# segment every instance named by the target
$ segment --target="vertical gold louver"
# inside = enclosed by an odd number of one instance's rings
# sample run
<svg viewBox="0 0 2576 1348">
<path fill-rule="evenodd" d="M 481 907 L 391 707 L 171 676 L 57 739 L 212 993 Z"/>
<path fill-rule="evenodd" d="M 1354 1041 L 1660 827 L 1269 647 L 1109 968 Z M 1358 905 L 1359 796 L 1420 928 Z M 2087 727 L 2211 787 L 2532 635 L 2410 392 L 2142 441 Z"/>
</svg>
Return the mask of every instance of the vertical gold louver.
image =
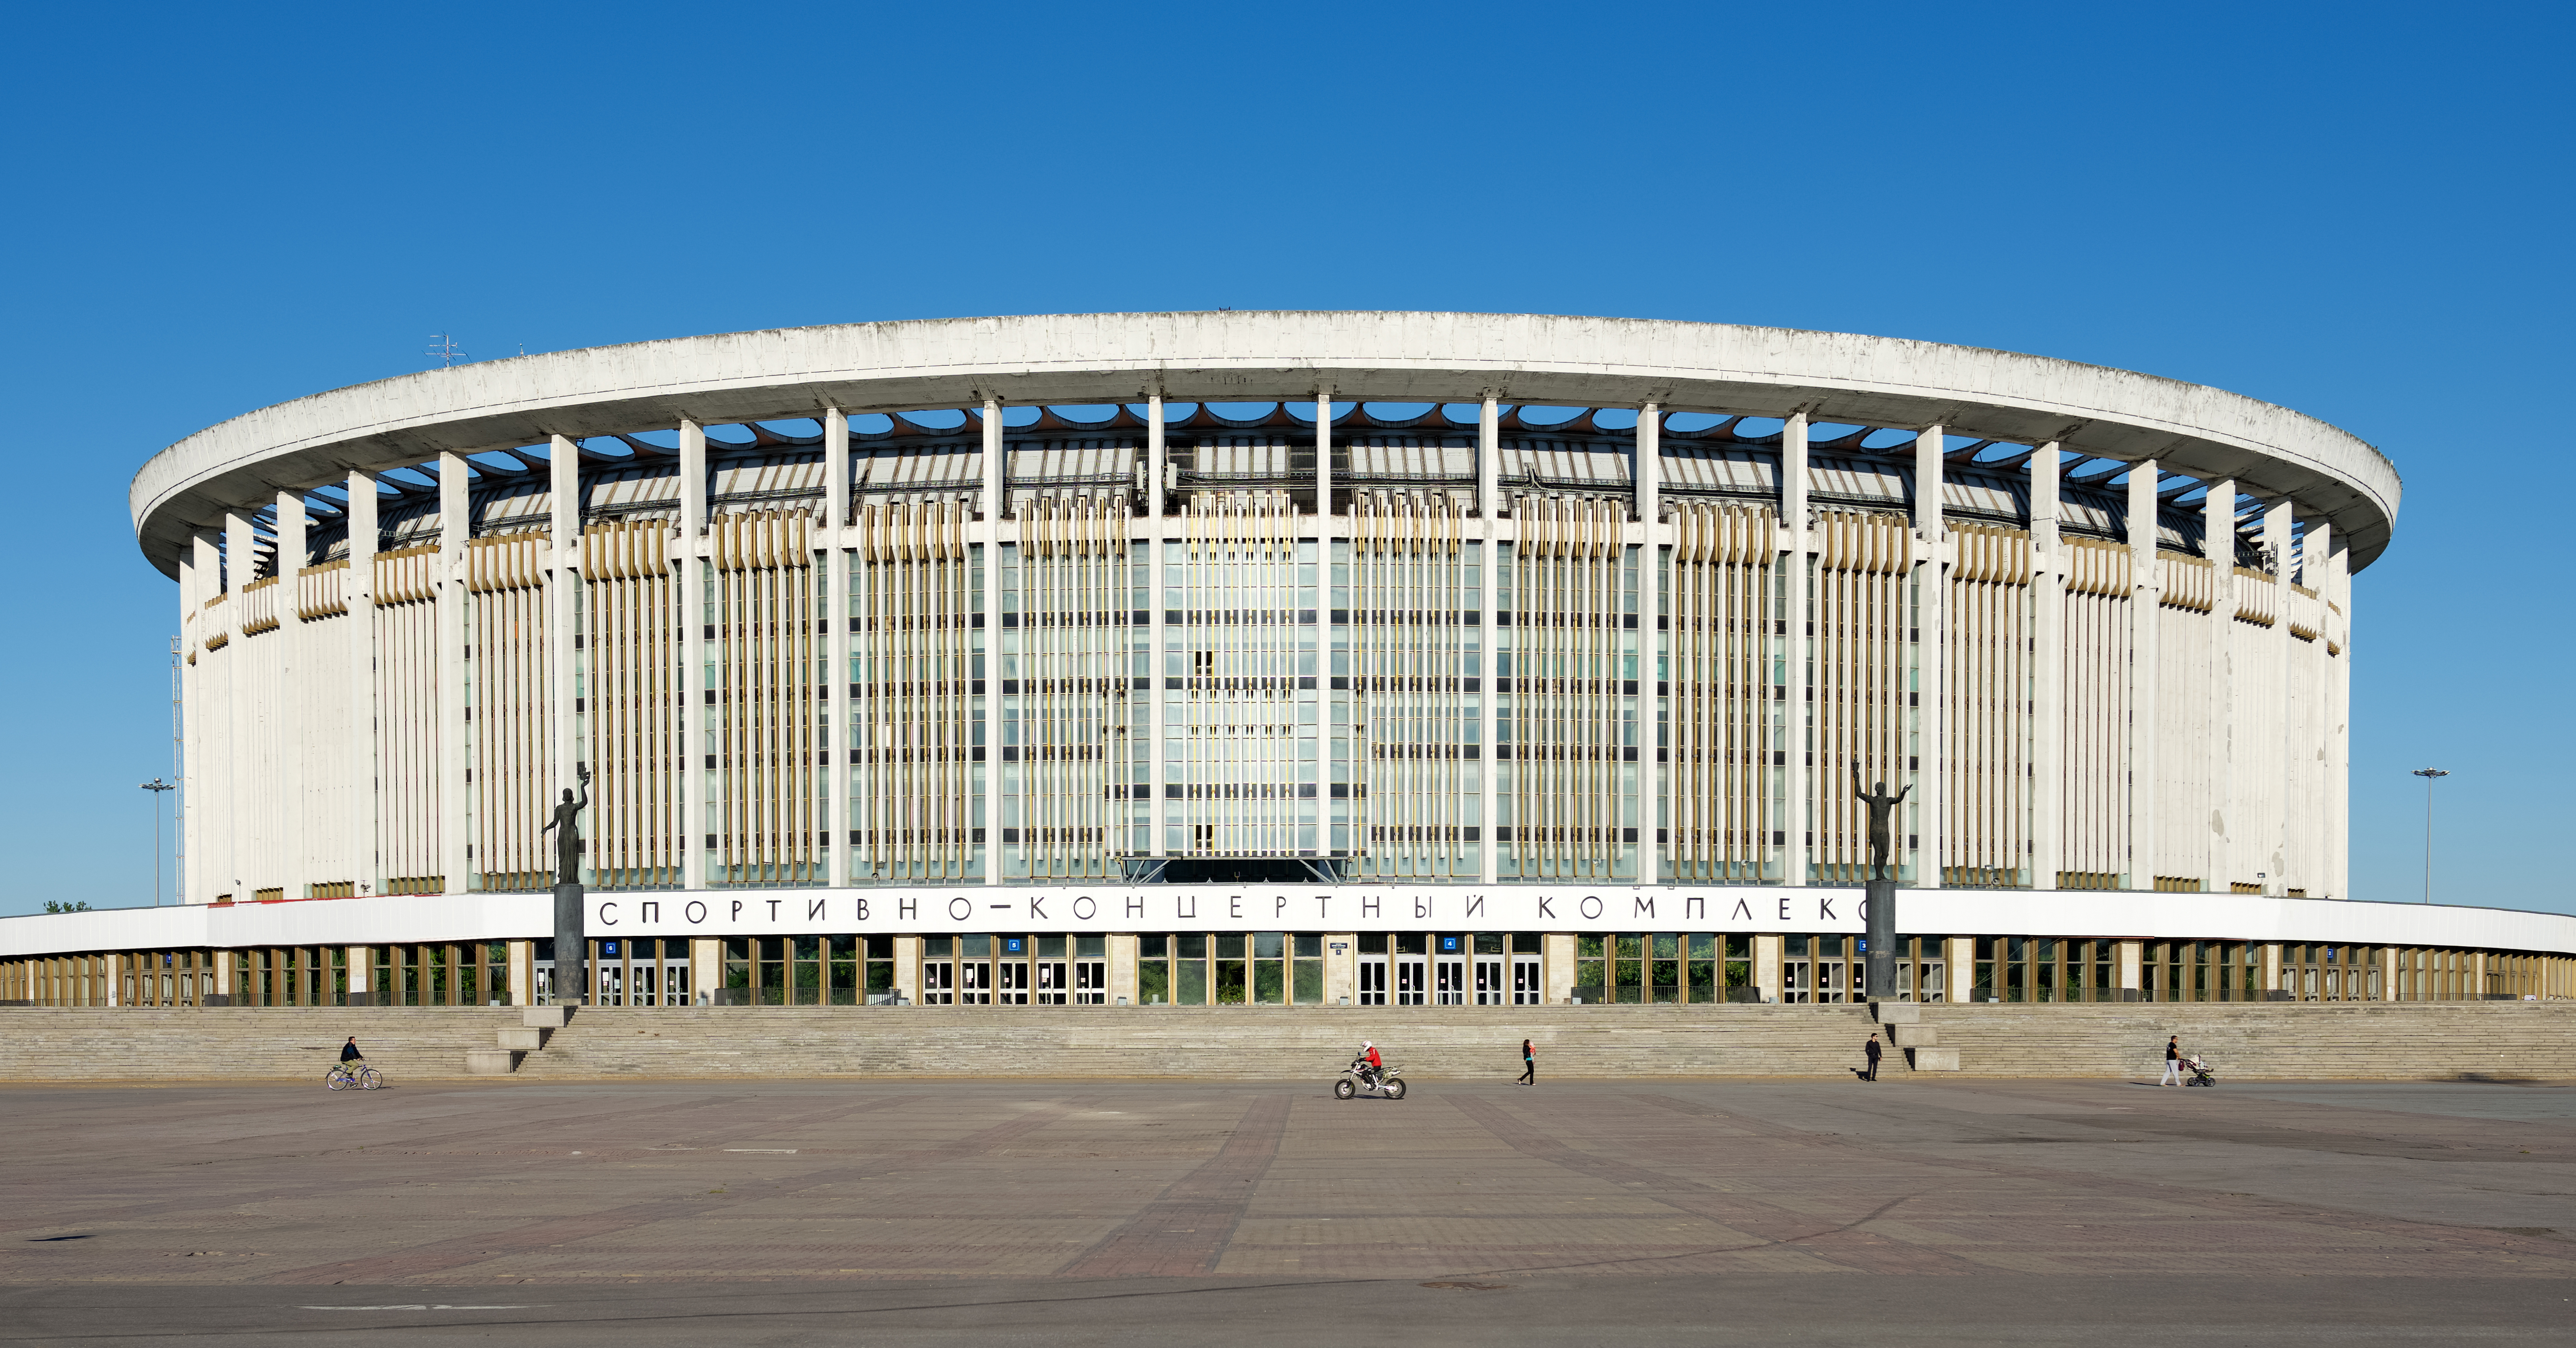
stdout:
<svg viewBox="0 0 2576 1348">
<path fill-rule="evenodd" d="M 708 657 L 718 668 L 716 703 L 707 709 L 709 752 L 715 761 L 707 782 L 713 881 L 734 885 L 812 884 L 826 881 L 824 853 L 819 845 L 816 758 L 820 752 L 817 660 L 822 650 L 808 514 L 791 511 L 758 511 L 719 515 L 709 525 L 715 636 Z"/>
<path fill-rule="evenodd" d="M 2025 530 L 1955 524 L 1942 690 L 1948 704 L 1944 720 L 1944 885 L 1999 888 L 2027 885 L 2031 783 L 2030 540 Z"/>
<path fill-rule="evenodd" d="M 474 539 L 467 544 L 469 707 L 467 719 L 476 868 L 486 890 L 540 890 L 552 884 L 546 842 L 530 822 L 546 817 L 550 806 L 551 687 L 545 578 L 548 537 L 535 532 Z"/>
<path fill-rule="evenodd" d="M 1519 536 L 1513 559 L 1510 697 L 1510 839 L 1504 859 L 1505 873 L 1525 879 L 1614 880 L 1621 854 L 1622 687 L 1620 662 L 1624 585 L 1626 503 L 1612 500 L 1523 497 L 1512 505 Z"/>
<path fill-rule="evenodd" d="M 579 705 L 586 728 L 585 756 L 594 771 L 591 812 L 585 817 L 587 858 L 594 885 L 605 888 L 659 888 L 680 886 L 683 853 L 681 703 L 676 582 L 669 554 L 671 531 L 667 521 L 640 520 L 594 524 L 583 531 L 583 671 Z"/>
<path fill-rule="evenodd" d="M 2127 737 L 2130 709 L 2130 597 L 2133 591 L 2133 554 L 2126 545 L 2085 538 L 2065 539 L 2062 642 L 2062 733 L 2060 794 L 2053 806 L 2061 811 L 2062 862 L 2056 888 L 2121 889 L 2129 866 Z"/>
<path fill-rule="evenodd" d="M 967 879 L 972 852 L 972 627 L 982 601 L 973 588 L 964 534 L 969 508 L 963 501 L 888 503 L 864 503 L 853 511 L 851 603 L 855 622 L 850 671 L 851 829 L 855 835 L 852 876 L 860 884 Z"/>
<path fill-rule="evenodd" d="M 433 570 L 438 548 L 428 544 L 374 555 L 373 620 L 376 625 L 375 699 L 377 712 L 379 873 L 386 877 L 387 892 L 437 892 L 443 889 L 441 772 L 440 657 Z"/>
<path fill-rule="evenodd" d="M 1828 883 L 1858 883 L 1870 877 L 1867 811 L 1855 799 L 1850 785 L 1855 763 L 1864 789 L 1882 781 L 1894 793 L 1912 783 L 1912 662 L 1914 654 L 1912 528 L 1904 517 L 1881 513 L 1824 511 L 1817 514 L 1814 590 L 1813 674 L 1815 878 Z M 1911 798 L 1898 812 L 1888 865 L 1903 878 Z"/>
<path fill-rule="evenodd" d="M 1177 851 L 1231 856 L 1292 857 L 1302 851 L 1299 787 L 1302 761 L 1297 686 L 1300 643 L 1294 507 L 1287 492 L 1200 492 L 1189 499 L 1182 556 L 1185 624 L 1166 633 L 1186 651 L 1181 701 L 1165 710 L 1181 752 L 1173 756 L 1189 793 L 1182 803 L 1183 835 Z"/>
<path fill-rule="evenodd" d="M 1126 524 L 1132 513 L 1123 496 L 1039 496 L 1021 508 L 1018 720 L 1020 844 L 1031 880 L 1106 878 L 1117 872 L 1118 810 L 1111 789 L 1125 786 L 1137 776 L 1127 713 L 1130 701 L 1126 654 L 1131 595 Z"/>
<path fill-rule="evenodd" d="M 1667 514 L 1673 540 L 1670 583 L 1669 808 L 1666 878 L 1683 881 L 1757 881 L 1772 875 L 1775 631 L 1775 516 L 1769 508 L 1692 502 L 1677 506 Z"/>
<path fill-rule="evenodd" d="M 1461 726 L 1471 713 L 1463 679 L 1468 599 L 1462 515 L 1448 495 L 1363 491 L 1351 495 L 1351 739 L 1355 753 L 1351 874 L 1367 878 L 1443 879 L 1473 873 L 1476 849 L 1465 840 L 1461 813 L 1465 790 Z"/>
</svg>

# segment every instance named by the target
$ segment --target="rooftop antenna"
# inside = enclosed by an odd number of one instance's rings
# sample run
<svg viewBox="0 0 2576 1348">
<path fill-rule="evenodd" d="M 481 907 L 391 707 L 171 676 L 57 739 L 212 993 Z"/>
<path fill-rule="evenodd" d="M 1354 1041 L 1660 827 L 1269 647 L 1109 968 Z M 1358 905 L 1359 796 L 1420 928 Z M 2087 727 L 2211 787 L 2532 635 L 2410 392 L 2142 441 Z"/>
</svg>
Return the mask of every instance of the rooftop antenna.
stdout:
<svg viewBox="0 0 2576 1348">
<path fill-rule="evenodd" d="M 442 368 L 451 367 L 460 360 L 470 360 L 469 355 L 455 341 L 452 333 L 440 333 L 431 335 L 431 345 L 425 354 L 438 360 Z"/>
</svg>

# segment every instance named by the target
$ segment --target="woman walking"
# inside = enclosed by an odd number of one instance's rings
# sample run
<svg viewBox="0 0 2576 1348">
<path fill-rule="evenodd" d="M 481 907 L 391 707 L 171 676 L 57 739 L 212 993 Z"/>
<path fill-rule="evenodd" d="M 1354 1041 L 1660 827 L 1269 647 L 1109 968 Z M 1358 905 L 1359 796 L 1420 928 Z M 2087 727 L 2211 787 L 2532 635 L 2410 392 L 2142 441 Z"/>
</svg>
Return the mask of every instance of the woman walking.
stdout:
<svg viewBox="0 0 2576 1348">
<path fill-rule="evenodd" d="M 1535 1085 L 1535 1063 L 1534 1048 L 1531 1040 L 1525 1038 L 1522 1046 L 1525 1066 L 1524 1074 L 1516 1080 L 1516 1084 Z"/>
</svg>

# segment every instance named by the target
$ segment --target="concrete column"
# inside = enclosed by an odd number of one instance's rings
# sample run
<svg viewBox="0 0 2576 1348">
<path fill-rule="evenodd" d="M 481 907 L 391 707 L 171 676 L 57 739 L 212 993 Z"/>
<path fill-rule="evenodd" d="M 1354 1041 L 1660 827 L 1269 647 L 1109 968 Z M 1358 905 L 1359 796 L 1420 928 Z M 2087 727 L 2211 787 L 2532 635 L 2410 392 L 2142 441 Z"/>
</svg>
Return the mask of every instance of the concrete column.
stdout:
<svg viewBox="0 0 2576 1348">
<path fill-rule="evenodd" d="M 2144 942 L 2136 940 L 2128 940 L 2117 943 L 2117 975 L 2119 988 L 2125 991 L 2143 991 L 2143 958 Z"/>
<path fill-rule="evenodd" d="M 1571 1001 L 1575 972 L 1575 936 L 1570 933 L 1544 933 L 1542 937 L 1542 972 L 1545 1005 L 1566 1005 Z"/>
<path fill-rule="evenodd" d="M 372 947 L 353 945 L 345 948 L 344 957 L 346 961 L 346 988 L 350 1005 L 364 1004 L 371 999 Z"/>
<path fill-rule="evenodd" d="M 1755 934 L 1752 939 L 1753 968 L 1752 973 L 1753 981 L 1764 1003 L 1778 1004 L 1782 997 L 1782 959 L 1784 938 L 1779 934 Z"/>
<path fill-rule="evenodd" d="M 1916 651 L 1917 667 L 1916 786 L 1910 799 L 1916 806 L 1916 887 L 1942 887 L 1945 860 L 1946 732 L 1944 669 L 1947 647 L 1946 614 L 1949 556 L 1943 512 L 1943 426 L 1935 423 L 1918 434 L 1916 443 L 1915 500 L 1916 527 L 1925 559 L 1914 573 L 1918 581 Z"/>
<path fill-rule="evenodd" d="M 1945 939 L 1944 957 L 1945 961 L 1946 1000 L 1955 1003 L 1972 1002 L 1974 995 L 1975 937 L 1950 937 Z"/>
<path fill-rule="evenodd" d="M 1786 695 L 1782 834 L 1782 884 L 1803 887 L 1808 881 L 1813 853 L 1813 790 L 1812 699 L 1813 616 L 1808 575 L 1812 544 L 1807 414 L 1799 411 L 1784 420 L 1781 455 L 1781 521 L 1785 550 L 1779 558 L 1785 595 L 1787 691 Z"/>
<path fill-rule="evenodd" d="M 1660 526 L 1660 413 L 1658 405 L 1649 401 L 1639 409 L 1632 468 L 1634 503 L 1640 522 L 1636 655 L 1639 690 L 1638 738 L 1639 850 L 1637 882 L 1658 884 L 1666 850 L 1661 838 L 1669 825 L 1665 808 L 1665 768 L 1659 748 L 1664 721 L 1660 688 L 1665 675 L 1663 663 Z"/>
<path fill-rule="evenodd" d="M 464 553 L 472 534 L 470 470 L 463 454 L 442 452 L 437 463 L 440 516 L 438 587 L 435 601 L 439 647 L 439 698 L 441 774 L 439 848 L 443 892 L 457 894 L 478 888 L 472 851 L 473 815 L 470 779 L 467 616 L 471 600 L 466 591 Z"/>
<path fill-rule="evenodd" d="M 2235 875 L 2258 867 L 2239 867 L 2235 844 L 2244 827 L 2243 803 L 2233 793 L 2231 761 L 2234 739 L 2247 731 L 2235 719 L 2234 688 L 2237 659 L 2235 608 L 2235 537 L 2236 483 L 2231 479 L 2212 483 L 2203 500 L 2203 555 L 2211 562 L 2215 598 L 2209 615 L 2210 665 L 2206 695 L 2212 725 L 2217 728 L 2204 747 L 2206 779 L 2213 813 L 2205 891 L 2226 893 Z"/>
<path fill-rule="evenodd" d="M 2275 942 L 2262 945 L 2261 966 L 2261 990 L 2267 993 L 2282 989 L 2282 943 Z"/>
<path fill-rule="evenodd" d="M 274 506 L 277 547 L 275 614 L 281 626 L 269 639 L 285 642 L 284 659 L 276 665 L 281 680 L 297 680 L 308 666 L 306 652 L 311 639 L 298 612 L 299 573 L 307 556 L 308 516 L 301 490 L 278 492 Z M 316 804 L 309 800 L 312 745 L 304 736 L 281 732 L 276 746 L 278 777 L 274 787 L 284 820 L 305 819 Z M 308 898 L 306 887 L 316 878 L 314 850 L 317 832 L 290 824 L 280 836 L 269 840 L 270 864 L 286 898 Z M 281 687 L 281 704 L 291 701 L 291 691 Z"/>
<path fill-rule="evenodd" d="M 1146 663 L 1146 728 L 1149 758 L 1148 797 L 1143 807 L 1148 823 L 1146 856 L 1167 856 L 1165 821 L 1166 732 L 1165 659 L 1167 596 L 1164 583 L 1165 547 L 1162 509 L 1167 468 L 1166 422 L 1163 398 L 1158 390 L 1148 395 L 1147 426 L 1146 536 L 1148 540 L 1149 651 Z M 1329 559 L 1320 557 L 1319 577 L 1328 576 Z"/>
<path fill-rule="evenodd" d="M 2063 809 L 2064 567 L 2059 535 L 2061 452 L 2059 442 L 2051 441 L 2035 450 L 2028 461 L 2034 579 L 2032 589 L 2034 649 L 2031 838 L 2031 886 L 2036 889 L 2056 889 L 2063 866 Z"/>
<path fill-rule="evenodd" d="M 706 681 L 707 619 L 704 600 L 707 562 L 703 554 L 708 505 L 708 470 L 704 429 L 691 419 L 679 423 L 680 537 L 672 555 L 678 568 L 676 620 L 682 634 L 679 687 L 682 691 L 681 762 L 682 803 L 681 842 L 682 888 L 701 888 L 710 880 L 714 862 L 707 806 L 708 773 L 704 766 L 711 743 L 708 733 L 713 694 Z"/>
<path fill-rule="evenodd" d="M 174 857 L 180 903 L 205 897 L 191 881 L 191 867 L 196 858 L 189 832 L 193 792 L 192 770 L 197 766 L 197 737 L 202 706 L 195 664 L 187 658 L 197 639 L 197 626 L 202 610 L 202 578 L 206 573 L 198 561 L 199 544 L 193 540 L 178 555 L 178 624 L 183 652 L 179 668 L 180 695 L 183 700 L 181 728 L 181 760 L 175 770 L 175 784 L 180 788 L 173 802 L 174 827 L 178 836 Z"/>
<path fill-rule="evenodd" d="M 251 747 L 257 730 L 248 712 L 249 686 L 254 674 L 242 629 L 248 604 L 243 590 L 256 578 L 255 533 L 248 511 L 228 511 L 225 517 L 224 586 L 228 599 L 218 607 L 220 630 L 229 634 L 229 645 L 221 657 L 226 661 L 225 702 L 226 745 L 217 767 L 217 781 L 224 783 L 225 797 L 219 805 L 228 847 L 222 886 L 240 902 L 249 902 L 267 873 L 256 850 L 253 803 L 274 786 L 259 780 Z"/>
<path fill-rule="evenodd" d="M 372 591 L 379 526 L 378 489 L 374 474 L 352 471 L 346 480 L 348 528 L 348 567 L 343 580 L 348 622 L 353 624 L 348 645 L 348 669 L 351 732 L 344 745 L 346 779 L 353 787 L 344 796 L 346 849 L 338 868 L 355 883 L 355 893 L 362 897 L 378 893 L 382 880 L 379 858 L 379 829 L 377 744 L 381 729 L 376 711 L 376 624 L 373 614 Z"/>
<path fill-rule="evenodd" d="M 915 935 L 899 935 L 894 938 L 895 960 L 894 974 L 896 989 L 905 1003 L 920 1005 L 920 975 L 922 939 Z"/>
<path fill-rule="evenodd" d="M 512 940 L 507 942 L 511 1005 L 521 1007 L 531 1005 L 534 985 L 534 940 Z"/>
<path fill-rule="evenodd" d="M 1003 516 L 1007 508 L 1006 450 L 1001 402 L 987 397 L 982 408 L 985 519 L 988 534 L 983 601 L 986 654 L 986 751 L 983 810 L 986 841 L 985 882 L 988 886 L 1002 885 L 1005 871 L 1001 807 L 1004 772 L 1001 738 L 1001 658 L 1004 639 L 1001 618 Z M 918 969 L 917 953 L 911 967 Z"/>
<path fill-rule="evenodd" d="M 581 611 L 584 594 L 582 520 L 584 500 L 580 482 L 578 445 L 558 434 L 549 441 L 550 532 L 554 562 L 548 573 L 548 661 L 550 678 L 552 779 L 558 789 L 582 790 L 579 770 L 586 760 L 584 737 L 580 734 L 587 689 L 581 671 L 586 656 Z M 596 833 L 595 816 L 584 816 L 584 838 Z M 587 856 L 583 858 L 583 879 L 590 879 Z"/>
<path fill-rule="evenodd" d="M 235 994 L 237 980 L 238 952 L 229 949 L 214 951 L 214 995 L 230 998 Z"/>
<path fill-rule="evenodd" d="M 828 883 L 836 887 L 850 885 L 853 855 L 850 837 L 852 783 L 846 746 L 851 745 L 850 662 L 850 559 L 847 531 L 851 518 L 851 467 L 847 417 L 839 408 L 826 408 L 823 417 L 827 521 L 822 538 L 826 583 L 825 662 L 827 707 L 821 754 L 823 817 L 814 822 L 828 842 Z"/>
<path fill-rule="evenodd" d="M 2327 853 L 2331 870 L 2332 897 L 2344 899 L 2352 898 L 2349 857 L 2350 837 L 2350 680 L 2354 633 L 2348 543 L 2337 537 L 2329 553 L 2327 563 L 2327 585 L 2322 589 L 2340 608 L 2341 653 L 2331 657 L 2328 672 L 2329 699 L 2327 765 Z M 2330 625 L 2336 622 L 2334 613 L 2325 615 Z"/>
<path fill-rule="evenodd" d="M 100 959 L 105 993 L 102 1004 L 112 1007 L 126 1005 L 124 982 L 133 961 L 123 952 L 112 952 Z"/>
<path fill-rule="evenodd" d="M 1107 985 L 1105 990 L 1112 1005 L 1136 1005 L 1139 1001 L 1138 950 L 1139 944 L 1138 935 L 1131 933 L 1112 933 L 1105 938 Z"/>
<path fill-rule="evenodd" d="M 1318 541 L 1331 538 L 1332 498 L 1331 453 L 1332 425 L 1331 388 L 1327 385 L 1318 387 L 1315 408 L 1316 430 L 1316 512 L 1319 522 Z M 1329 558 L 1322 560 L 1329 566 Z"/>
<path fill-rule="evenodd" d="M 1480 751 L 1484 755 L 1477 778 L 1481 786 L 1479 847 L 1481 883 L 1498 884 L 1500 850 L 1497 834 L 1501 798 L 1497 781 L 1501 768 L 1494 749 L 1498 742 L 1495 689 L 1503 632 L 1495 623 L 1500 554 L 1505 544 L 1499 520 L 1504 506 L 1499 485 L 1499 407 L 1497 397 L 1489 391 L 1480 402 L 1477 499 L 1485 533 L 1481 564 L 1481 611 L 1478 618 L 1484 647 L 1478 697 Z"/>
<path fill-rule="evenodd" d="M 2307 855 L 2299 876 L 2309 897 L 2345 899 L 2339 872 L 2340 849 L 2338 776 L 2335 771 L 2344 720 L 2337 687 L 2336 662 L 2328 653 L 2336 616 L 2329 606 L 2336 596 L 2328 559 L 2340 556 L 2331 524 L 2323 519 L 2313 519 L 2300 542 L 2300 583 L 2317 594 L 2317 636 L 2304 663 L 2315 674 L 2306 686 L 2315 703 L 2313 741 L 2295 746 L 2290 761 L 2295 765 L 2315 763 L 2315 791 L 2304 814 L 2302 851 Z"/>
<path fill-rule="evenodd" d="M 713 1005 L 715 991 L 723 987 L 725 950 L 721 938 L 692 938 L 689 945 L 691 970 L 691 1005 Z"/>
<path fill-rule="evenodd" d="M 2153 891 L 2157 872 L 2159 710 L 2158 706 L 2160 570 L 2157 558 L 2159 535 L 2157 488 L 2160 476 L 2157 461 L 2150 459 L 2134 463 L 2128 476 L 2126 525 L 2134 575 L 2129 607 L 2131 712 L 2128 728 L 2130 777 L 2128 833 L 2129 841 L 2128 888 Z"/>
<path fill-rule="evenodd" d="M 1354 1004 L 1356 1000 L 1357 933 L 1324 934 L 1324 1004 L 1332 1006 Z"/>
<path fill-rule="evenodd" d="M 2291 792 L 2290 787 L 2291 756 L 2289 698 L 2292 645 L 2289 620 L 2292 502 L 2285 496 L 2265 509 L 2262 541 L 2274 568 L 2273 625 L 2266 637 L 2267 658 L 2275 675 L 2273 705 L 2269 711 L 2269 732 L 2257 750 L 2271 786 L 2272 806 L 2265 824 L 2263 847 L 2270 863 L 2264 866 L 2263 894 L 2282 897 L 2287 890 Z"/>
</svg>

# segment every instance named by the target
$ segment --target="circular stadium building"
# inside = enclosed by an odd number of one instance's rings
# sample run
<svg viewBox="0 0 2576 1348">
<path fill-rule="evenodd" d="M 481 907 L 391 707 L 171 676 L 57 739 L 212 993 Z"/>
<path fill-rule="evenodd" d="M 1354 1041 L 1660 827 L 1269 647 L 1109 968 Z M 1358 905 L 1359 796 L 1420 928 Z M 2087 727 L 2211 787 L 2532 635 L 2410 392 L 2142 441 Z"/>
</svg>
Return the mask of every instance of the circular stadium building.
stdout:
<svg viewBox="0 0 2576 1348">
<path fill-rule="evenodd" d="M 185 689 L 184 906 L 0 922 L 0 998 L 41 1003 L 798 1005 L 1537 1004 L 1750 1001 L 2450 1000 L 2567 993 L 2576 921 L 2495 909 L 2345 903 L 2353 577 L 2390 545 L 2400 482 L 2371 445 L 2298 412 L 2210 388 L 2032 356 L 1864 336 L 1687 323 L 1475 314 L 1217 312 L 894 322 L 703 337 L 473 363 L 315 395 L 215 425 L 153 456 L 130 493 L 140 549 L 175 584 Z M 1886 844 L 1898 892 L 1894 986 L 1866 987 L 1861 887 L 1873 864 L 1865 790 L 1899 796 Z M 557 987 L 555 806 L 575 796 L 586 988 Z"/>
</svg>

